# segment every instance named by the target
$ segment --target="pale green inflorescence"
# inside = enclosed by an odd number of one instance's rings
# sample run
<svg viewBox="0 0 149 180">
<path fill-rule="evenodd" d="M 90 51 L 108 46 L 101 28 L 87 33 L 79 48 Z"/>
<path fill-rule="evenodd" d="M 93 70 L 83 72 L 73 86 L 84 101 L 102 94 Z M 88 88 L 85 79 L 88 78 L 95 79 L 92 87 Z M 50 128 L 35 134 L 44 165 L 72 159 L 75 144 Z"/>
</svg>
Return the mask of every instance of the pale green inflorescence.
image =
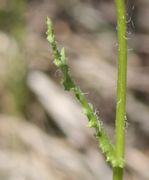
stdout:
<svg viewBox="0 0 149 180">
<path fill-rule="evenodd" d="M 117 161 L 115 157 L 115 146 L 112 144 L 103 127 L 103 123 L 102 122 L 99 118 L 94 111 L 93 106 L 89 103 L 87 101 L 84 95 L 81 90 L 74 82 L 71 78 L 69 71 L 69 67 L 68 67 L 66 58 L 65 54 L 65 50 L 63 47 L 61 50 L 58 48 L 51 20 L 47 17 L 47 24 L 48 28 L 47 33 L 47 39 L 51 45 L 53 51 L 54 59 L 54 64 L 62 71 L 63 75 L 62 83 L 64 87 L 65 90 L 69 91 L 73 91 L 76 97 L 81 104 L 82 105 L 83 113 L 87 116 L 88 120 L 88 127 L 93 128 L 95 129 L 96 133 L 96 137 L 99 142 L 99 145 L 106 158 L 107 161 L 111 163 L 112 167 L 122 167 L 125 165 L 124 164 L 123 160 Z"/>
</svg>

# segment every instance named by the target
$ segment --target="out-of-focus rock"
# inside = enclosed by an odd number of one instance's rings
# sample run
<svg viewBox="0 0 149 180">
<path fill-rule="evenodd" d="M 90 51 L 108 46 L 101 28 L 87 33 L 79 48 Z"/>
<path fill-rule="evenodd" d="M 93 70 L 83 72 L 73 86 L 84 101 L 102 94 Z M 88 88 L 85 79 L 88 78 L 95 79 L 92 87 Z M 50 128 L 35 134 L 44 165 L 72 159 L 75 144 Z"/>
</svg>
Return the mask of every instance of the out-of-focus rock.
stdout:
<svg viewBox="0 0 149 180">
<path fill-rule="evenodd" d="M 137 26 L 140 28 L 138 29 L 145 33 L 149 33 L 149 23 L 147 23 L 147 21 L 149 18 L 149 9 L 148 11 L 149 7 L 149 2 L 145 0 L 144 1 L 140 1 L 138 4 L 138 10 L 137 17 L 136 22 L 137 20 Z"/>
<path fill-rule="evenodd" d="M 28 85 L 32 91 L 36 94 L 39 100 L 49 114 L 54 119 L 56 123 L 62 130 L 66 135 L 69 140 L 80 148 L 84 147 L 91 141 L 90 136 L 91 131 L 86 127 L 87 121 L 85 116 L 81 112 L 81 108 L 72 98 L 68 93 L 61 90 L 59 86 L 56 85 L 52 80 L 42 73 L 37 71 L 35 72 L 31 72 L 28 76 Z"/>
<path fill-rule="evenodd" d="M 127 111 L 128 115 L 131 120 L 132 121 L 138 123 L 141 130 L 143 130 L 144 133 L 148 136 L 149 136 L 149 132 L 148 131 L 149 127 L 149 123 L 148 119 L 149 115 L 149 111 L 148 106 L 147 106 L 144 104 L 140 102 L 131 95 L 129 94 L 127 97 Z"/>
<path fill-rule="evenodd" d="M 149 45 L 149 35 L 142 34 L 138 34 L 134 39 L 131 40 L 134 42 L 133 45 L 136 50 L 140 53 L 144 53 L 149 55 L 149 50 L 148 52 L 149 47 L 148 49 Z"/>
<path fill-rule="evenodd" d="M 100 28 L 106 25 L 107 25 L 106 20 L 102 16 L 99 11 L 84 3 L 79 3 L 81 4 L 78 4 L 72 8 L 73 16 L 74 20 L 81 24 L 86 28 L 91 31 L 96 31 L 100 30 Z"/>
<path fill-rule="evenodd" d="M 92 5 L 85 2 L 81 2 L 80 0 L 69 0 L 71 1 L 63 0 L 57 0 L 58 4 L 60 4 L 63 11 L 65 11 L 68 16 L 72 18 L 72 19 L 71 23 L 75 25 L 73 26 L 80 26 L 80 25 L 86 29 L 93 32 L 98 31 L 104 26 L 107 26 L 107 21 L 99 10 L 96 10 Z"/>
<path fill-rule="evenodd" d="M 94 159 L 91 155 L 97 155 L 96 151 L 90 154 L 91 162 L 86 155 L 86 157 L 73 148 L 65 139 L 61 138 L 57 138 L 48 136 L 35 126 L 20 119 L 17 119 L 12 117 L 0 116 L 0 175 L 0 179 L 11 180 L 23 179 L 26 180 L 30 179 L 33 180 L 64 180 L 68 179 L 77 180 L 87 179 L 85 180 L 100 179 L 108 180 L 111 175 L 111 173 L 106 165 L 104 168 L 104 161 L 100 163 L 100 158 L 96 157 L 99 163 L 98 170 L 94 163 Z"/>
<path fill-rule="evenodd" d="M 136 149 L 132 148 L 129 147 L 126 153 L 126 160 L 128 167 L 128 168 L 132 170 L 132 177 L 134 173 L 134 176 L 137 175 L 135 179 L 136 180 L 147 180 L 149 179 L 149 175 L 148 171 L 149 167 L 149 158 L 146 156 L 141 152 Z"/>
</svg>

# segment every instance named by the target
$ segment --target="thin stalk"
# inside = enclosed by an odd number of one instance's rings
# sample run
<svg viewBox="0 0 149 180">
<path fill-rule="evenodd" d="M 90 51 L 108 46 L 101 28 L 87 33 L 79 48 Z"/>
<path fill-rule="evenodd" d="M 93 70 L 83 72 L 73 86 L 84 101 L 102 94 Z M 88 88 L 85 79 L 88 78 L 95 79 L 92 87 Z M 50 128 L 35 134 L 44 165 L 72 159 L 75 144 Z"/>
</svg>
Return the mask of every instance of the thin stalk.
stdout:
<svg viewBox="0 0 149 180">
<path fill-rule="evenodd" d="M 125 137 L 125 123 L 126 103 L 126 90 L 127 62 L 127 49 L 126 44 L 127 46 L 126 31 L 126 15 L 125 0 L 115 0 L 116 11 L 117 15 L 117 21 L 118 41 L 118 71 L 117 90 L 117 94 L 116 113 L 116 158 L 117 162 L 124 162 L 124 155 Z M 123 178 L 123 170 L 124 165 L 121 167 L 114 167 L 113 170 L 113 180 L 122 180 Z"/>
</svg>

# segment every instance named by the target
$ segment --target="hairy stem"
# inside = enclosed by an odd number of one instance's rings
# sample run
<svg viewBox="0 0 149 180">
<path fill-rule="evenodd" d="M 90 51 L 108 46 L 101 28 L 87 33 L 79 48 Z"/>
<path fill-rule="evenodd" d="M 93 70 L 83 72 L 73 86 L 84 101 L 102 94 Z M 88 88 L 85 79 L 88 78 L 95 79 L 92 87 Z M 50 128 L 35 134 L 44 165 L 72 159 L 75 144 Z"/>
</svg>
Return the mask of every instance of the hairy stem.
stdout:
<svg viewBox="0 0 149 180">
<path fill-rule="evenodd" d="M 122 180 L 123 178 L 124 156 L 125 134 L 125 123 L 126 103 L 126 90 L 127 62 L 127 50 L 126 43 L 127 45 L 126 38 L 126 18 L 125 1 L 123 0 L 115 0 L 116 9 L 117 17 L 117 21 L 118 41 L 118 71 L 117 90 L 117 96 L 116 115 L 116 161 L 119 162 L 123 162 L 123 163 L 122 167 L 115 167 L 113 170 L 113 180 Z"/>
<path fill-rule="evenodd" d="M 96 133 L 96 137 L 99 142 L 99 145 L 106 158 L 107 161 L 111 163 L 112 167 L 118 166 L 121 166 L 121 161 L 120 163 L 115 161 L 115 148 L 113 144 L 111 142 L 103 126 L 102 122 L 98 116 L 96 114 L 92 106 L 86 99 L 82 91 L 81 90 L 75 83 L 71 77 L 69 72 L 69 68 L 67 64 L 67 59 L 65 55 L 65 51 L 64 48 L 60 49 L 58 48 L 53 28 L 52 23 L 48 17 L 47 19 L 47 23 L 48 29 L 47 34 L 47 38 L 51 45 L 53 51 L 54 59 L 54 63 L 61 71 L 63 75 L 62 81 L 63 87 L 64 85 L 65 90 L 74 92 L 75 95 L 78 100 L 82 106 L 83 111 L 86 116 L 87 116 L 88 120 L 88 127 L 93 128 L 95 129 Z"/>
</svg>

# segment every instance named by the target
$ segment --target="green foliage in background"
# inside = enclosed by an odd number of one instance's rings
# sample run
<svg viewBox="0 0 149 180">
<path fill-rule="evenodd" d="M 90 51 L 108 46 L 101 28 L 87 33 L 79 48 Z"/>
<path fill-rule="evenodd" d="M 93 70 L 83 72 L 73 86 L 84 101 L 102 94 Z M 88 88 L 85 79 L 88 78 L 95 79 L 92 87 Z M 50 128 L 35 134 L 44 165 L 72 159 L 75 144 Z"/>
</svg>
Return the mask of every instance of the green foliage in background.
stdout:
<svg viewBox="0 0 149 180">
<path fill-rule="evenodd" d="M 0 31 L 4 33 L 7 37 L 11 46 L 13 44 L 15 45 L 14 49 L 14 53 L 12 57 L 9 54 L 9 49 L 8 51 L 8 55 L 2 60 L 6 61 L 7 65 L 7 70 L 4 82 L 6 86 L 7 90 L 7 95 L 9 100 L 6 104 L 7 113 L 18 115 L 20 115 L 25 112 L 24 111 L 25 107 L 27 103 L 27 98 L 26 75 L 27 69 L 26 64 L 24 58 L 23 45 L 23 41 L 25 37 L 25 22 L 24 13 L 26 6 L 26 0 L 2 0 L 0 4 Z"/>
<path fill-rule="evenodd" d="M 28 89 L 26 83 L 26 78 L 27 68 L 25 63 L 24 60 L 23 56 L 18 54 L 14 59 L 11 59 L 11 63 L 12 62 L 9 66 L 9 71 L 6 80 L 6 84 L 9 91 L 9 94 L 11 106 L 10 111 L 9 113 L 17 115 L 21 115 L 24 113 L 26 105 L 28 101 Z"/>
<path fill-rule="evenodd" d="M 19 40 L 22 38 L 22 34 L 24 30 L 24 26 L 25 22 L 24 20 L 23 13 L 25 8 L 26 2 L 26 0 L 7 0 L 2 4 L 5 4 L 1 7 L 0 8 L 0 28 L 1 30 L 10 34 Z M 3 1 L 5 0 L 1 0 Z"/>
</svg>

